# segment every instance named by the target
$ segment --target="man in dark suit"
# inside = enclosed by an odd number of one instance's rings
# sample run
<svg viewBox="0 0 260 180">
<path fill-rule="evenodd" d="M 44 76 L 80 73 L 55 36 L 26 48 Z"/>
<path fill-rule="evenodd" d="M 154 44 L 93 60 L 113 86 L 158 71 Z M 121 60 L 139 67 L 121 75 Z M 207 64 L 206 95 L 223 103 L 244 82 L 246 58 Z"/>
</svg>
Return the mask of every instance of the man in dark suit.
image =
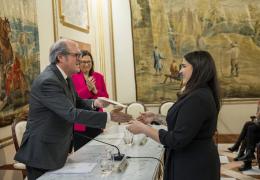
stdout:
<svg viewBox="0 0 260 180">
<path fill-rule="evenodd" d="M 14 159 L 25 164 L 26 164 L 28 179 L 33 180 L 37 178 L 47 171 L 58 169 L 64 166 L 71 146 L 71 142 L 73 134 L 73 122 L 81 123 L 93 128 L 105 128 L 107 120 L 111 119 L 112 121 L 119 122 L 124 122 L 129 121 L 131 117 L 121 112 L 113 112 L 109 113 L 105 112 L 99 112 L 95 111 L 98 107 L 103 107 L 108 104 L 100 100 L 83 100 L 79 98 L 75 91 L 70 79 L 71 75 L 79 71 L 78 61 L 79 61 L 80 52 L 77 43 L 63 38 L 52 45 L 49 56 L 50 64 L 35 80 L 32 85 L 29 103 L 29 113 L 27 125 L 25 133 L 24 133 L 21 145 Z"/>
</svg>

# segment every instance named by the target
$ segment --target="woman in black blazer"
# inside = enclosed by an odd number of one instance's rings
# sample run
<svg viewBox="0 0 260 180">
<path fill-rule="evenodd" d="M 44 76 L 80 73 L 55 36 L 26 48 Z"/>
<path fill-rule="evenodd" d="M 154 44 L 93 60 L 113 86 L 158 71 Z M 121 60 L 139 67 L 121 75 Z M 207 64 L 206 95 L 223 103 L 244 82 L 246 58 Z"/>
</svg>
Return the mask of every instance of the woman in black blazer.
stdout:
<svg viewBox="0 0 260 180">
<path fill-rule="evenodd" d="M 219 84 L 218 83 L 216 69 L 214 61 L 211 55 L 205 51 L 195 51 L 185 55 L 182 63 L 182 67 L 180 71 L 183 77 L 183 81 L 184 87 L 176 102 L 169 110 L 166 119 L 168 131 L 161 129 L 159 131 L 145 124 L 155 120 L 157 116 L 151 112 L 143 114 L 139 119 L 143 121 L 132 121 L 130 125 L 127 127 L 132 133 L 136 134 L 143 133 L 165 146 L 165 155 L 164 180 L 220 180 L 220 163 L 217 148 L 213 140 L 213 138 L 217 124 L 217 119 L 220 108 Z"/>
</svg>

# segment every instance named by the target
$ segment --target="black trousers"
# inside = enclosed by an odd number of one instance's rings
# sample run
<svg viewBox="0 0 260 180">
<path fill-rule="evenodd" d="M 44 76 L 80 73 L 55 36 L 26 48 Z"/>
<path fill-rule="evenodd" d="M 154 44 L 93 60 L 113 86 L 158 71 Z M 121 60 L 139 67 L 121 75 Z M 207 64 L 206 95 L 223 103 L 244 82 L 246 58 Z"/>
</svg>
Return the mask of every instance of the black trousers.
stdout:
<svg viewBox="0 0 260 180">
<path fill-rule="evenodd" d="M 74 151 L 77 151 L 79 149 L 91 140 L 92 139 L 89 139 L 83 136 L 91 137 L 89 138 L 94 138 L 99 135 L 99 134 L 103 132 L 103 130 L 102 129 L 87 127 L 86 131 L 82 132 L 74 131 L 73 141 Z"/>
<path fill-rule="evenodd" d="M 247 132 L 249 127 L 251 126 L 255 126 L 255 122 L 251 121 L 247 121 L 244 125 L 242 129 L 238 139 L 237 140 L 235 144 L 235 146 L 239 147 L 242 141 L 246 139 Z"/>
<path fill-rule="evenodd" d="M 260 140 L 260 124 L 254 124 L 256 125 L 252 125 L 248 127 L 246 139 L 247 147 L 246 149 L 248 150 L 252 150 L 250 151 L 254 152 L 256 145 Z"/>
<path fill-rule="evenodd" d="M 35 180 L 45 173 L 46 172 L 49 170 L 34 168 L 35 167 L 26 166 L 27 174 L 27 179 L 30 180 Z"/>
</svg>

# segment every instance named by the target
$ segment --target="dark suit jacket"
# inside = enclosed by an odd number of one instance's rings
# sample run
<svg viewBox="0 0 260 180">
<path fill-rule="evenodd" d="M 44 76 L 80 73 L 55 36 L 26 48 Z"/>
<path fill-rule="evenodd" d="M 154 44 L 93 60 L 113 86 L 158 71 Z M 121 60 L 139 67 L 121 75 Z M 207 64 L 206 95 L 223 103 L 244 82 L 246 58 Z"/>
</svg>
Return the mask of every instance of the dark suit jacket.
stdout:
<svg viewBox="0 0 260 180">
<path fill-rule="evenodd" d="M 74 89 L 72 83 L 71 84 L 72 88 L 69 88 L 67 83 L 61 73 L 55 65 L 49 65 L 35 80 L 32 86 L 29 103 L 29 114 L 28 121 L 25 133 L 24 133 L 21 145 L 15 156 L 15 160 L 22 162 L 29 166 L 42 169 L 51 170 L 60 168 L 64 165 L 68 155 L 73 134 L 73 122 L 82 123 L 90 127 L 101 128 L 105 128 L 108 113 L 92 111 L 91 105 L 93 101 L 91 100 L 83 100 L 79 98 Z"/>
<path fill-rule="evenodd" d="M 216 146 L 213 141 L 212 138 L 216 129 L 217 121 L 217 112 L 215 102 L 212 94 L 209 88 L 205 87 L 196 90 L 189 95 L 178 101 L 169 109 L 166 119 L 168 128 L 168 131 L 163 130 L 159 130 L 159 134 L 160 142 L 166 147 L 165 156 L 165 161 L 164 180 L 220 180 L 220 166 L 219 157 Z"/>
</svg>

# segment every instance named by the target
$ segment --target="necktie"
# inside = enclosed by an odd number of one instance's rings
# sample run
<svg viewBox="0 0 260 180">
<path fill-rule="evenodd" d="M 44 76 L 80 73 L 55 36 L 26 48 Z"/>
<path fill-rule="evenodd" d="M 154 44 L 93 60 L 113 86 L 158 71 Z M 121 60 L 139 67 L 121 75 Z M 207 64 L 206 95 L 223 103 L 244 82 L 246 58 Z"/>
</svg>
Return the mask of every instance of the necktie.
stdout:
<svg viewBox="0 0 260 180">
<path fill-rule="evenodd" d="M 74 103 L 75 100 L 75 98 L 72 88 L 72 86 L 70 78 L 66 78 L 67 83 L 70 94 L 71 97 Z"/>
<path fill-rule="evenodd" d="M 69 90 L 71 91 L 71 87 L 70 80 L 68 77 L 66 79 Z"/>
</svg>

